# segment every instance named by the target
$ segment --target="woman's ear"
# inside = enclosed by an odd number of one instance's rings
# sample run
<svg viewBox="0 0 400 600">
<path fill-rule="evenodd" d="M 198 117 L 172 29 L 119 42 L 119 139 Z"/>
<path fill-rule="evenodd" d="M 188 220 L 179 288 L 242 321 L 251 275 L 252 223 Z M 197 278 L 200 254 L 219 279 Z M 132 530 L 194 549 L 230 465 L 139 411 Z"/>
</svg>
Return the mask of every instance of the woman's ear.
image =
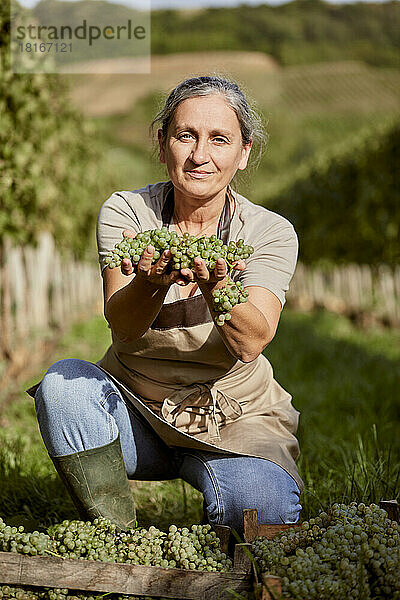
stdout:
<svg viewBox="0 0 400 600">
<path fill-rule="evenodd" d="M 239 170 L 243 170 L 246 168 L 253 143 L 252 139 L 248 144 L 244 145 L 242 149 L 242 156 L 239 163 L 238 168 Z"/>
<path fill-rule="evenodd" d="M 158 139 L 160 150 L 160 155 L 159 153 L 160 161 L 161 163 L 165 163 L 165 151 L 164 138 L 163 134 L 162 129 L 158 129 Z"/>
</svg>

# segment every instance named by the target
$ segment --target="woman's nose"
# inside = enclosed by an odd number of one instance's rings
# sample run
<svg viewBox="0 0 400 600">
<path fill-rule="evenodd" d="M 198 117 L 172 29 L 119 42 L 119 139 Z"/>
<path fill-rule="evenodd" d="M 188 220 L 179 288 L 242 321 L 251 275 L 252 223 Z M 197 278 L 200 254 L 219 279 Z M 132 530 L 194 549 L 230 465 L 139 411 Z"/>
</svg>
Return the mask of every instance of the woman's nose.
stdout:
<svg viewBox="0 0 400 600">
<path fill-rule="evenodd" d="M 207 142 L 199 139 L 195 143 L 190 157 L 193 162 L 197 164 L 201 164 L 209 161 Z"/>
</svg>

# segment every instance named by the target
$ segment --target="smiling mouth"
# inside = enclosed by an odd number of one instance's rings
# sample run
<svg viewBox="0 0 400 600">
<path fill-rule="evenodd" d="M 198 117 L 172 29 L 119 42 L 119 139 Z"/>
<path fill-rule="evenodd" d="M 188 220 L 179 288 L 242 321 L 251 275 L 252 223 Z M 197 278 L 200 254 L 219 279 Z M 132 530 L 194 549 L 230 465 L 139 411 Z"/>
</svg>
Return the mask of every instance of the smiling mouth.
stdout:
<svg viewBox="0 0 400 600">
<path fill-rule="evenodd" d="M 194 177 L 199 178 L 205 177 L 212 174 L 212 172 L 198 171 L 193 171 L 189 170 L 185 172 L 187 173 Z"/>
</svg>

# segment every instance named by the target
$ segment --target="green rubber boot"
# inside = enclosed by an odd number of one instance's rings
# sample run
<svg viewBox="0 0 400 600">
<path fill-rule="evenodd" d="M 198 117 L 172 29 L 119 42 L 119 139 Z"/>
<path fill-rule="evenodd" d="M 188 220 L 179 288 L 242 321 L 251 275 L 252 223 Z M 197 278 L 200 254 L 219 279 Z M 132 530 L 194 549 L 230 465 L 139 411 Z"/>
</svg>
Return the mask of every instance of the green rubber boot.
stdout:
<svg viewBox="0 0 400 600">
<path fill-rule="evenodd" d="M 92 520 L 98 517 L 103 517 L 109 519 L 116 524 L 119 530 L 125 530 L 136 526 L 136 513 L 133 499 L 128 480 L 120 444 L 119 435 L 112 443 L 103 446 L 68 455 L 52 458 L 55 467 L 70 494 L 82 520 Z"/>
</svg>

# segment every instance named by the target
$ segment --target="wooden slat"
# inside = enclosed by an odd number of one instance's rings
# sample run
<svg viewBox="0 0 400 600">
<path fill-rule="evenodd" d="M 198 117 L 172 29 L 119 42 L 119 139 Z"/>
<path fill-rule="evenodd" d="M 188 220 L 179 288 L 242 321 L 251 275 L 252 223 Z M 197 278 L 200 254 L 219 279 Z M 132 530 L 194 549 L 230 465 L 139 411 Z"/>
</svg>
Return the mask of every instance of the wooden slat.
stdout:
<svg viewBox="0 0 400 600">
<path fill-rule="evenodd" d="M 234 568 L 235 572 L 241 572 L 245 573 L 250 574 L 252 570 L 251 551 L 251 544 L 247 543 L 242 544 L 235 544 L 234 561 Z"/>
<path fill-rule="evenodd" d="M 389 518 L 393 521 L 399 522 L 399 506 L 396 500 L 385 500 L 380 502 L 379 501 L 379 506 L 387 512 Z"/>
<path fill-rule="evenodd" d="M 301 527 L 301 524 L 298 523 L 294 524 L 260 524 L 258 527 L 258 535 L 265 537 L 268 539 L 272 539 L 278 534 L 285 530 L 293 528 Z"/>
<path fill-rule="evenodd" d="M 24 340 L 35 333 L 37 337 L 54 332 L 54 326 L 64 327 L 82 316 L 83 311 L 100 312 L 102 308 L 101 278 L 98 267 L 88 263 L 73 261 L 71 257 L 61 257 L 58 253 L 50 233 L 43 232 L 40 236 L 36 248 L 28 246 L 22 248 L 12 247 L 10 239 L 3 240 L 0 251 L 4 250 L 5 261 L 0 270 L 0 342 L 2 355 L 11 360 L 20 355 L 21 348 L 25 350 Z"/>
<path fill-rule="evenodd" d="M 332 269 L 324 269 L 298 263 L 287 300 L 304 310 L 309 310 L 317 306 L 322 306 L 327 309 L 340 314 L 367 313 L 379 319 L 384 319 L 394 326 L 398 326 L 400 322 L 400 267 L 393 268 L 382 264 L 378 269 L 368 265 L 349 264 L 342 266 L 336 266 Z"/>
<path fill-rule="evenodd" d="M 262 536 L 268 539 L 272 539 L 279 533 L 287 529 L 295 527 L 300 527 L 301 523 L 291 524 L 259 524 L 258 519 L 258 513 L 256 509 L 247 509 L 243 511 L 244 521 L 244 538 L 246 542 L 251 542 L 258 536 Z"/>
<path fill-rule="evenodd" d="M 215 525 L 212 526 L 220 541 L 220 548 L 223 553 L 228 554 L 229 541 L 231 533 L 231 530 L 229 526 L 215 524 Z"/>
<path fill-rule="evenodd" d="M 256 509 L 243 509 L 244 527 L 244 537 L 245 541 L 249 543 L 253 541 L 258 535 L 258 513 Z"/>
<path fill-rule="evenodd" d="M 267 574 L 262 574 L 262 589 L 261 596 L 260 600 L 274 600 L 275 598 L 279 598 L 282 592 L 281 579 L 278 577 Z"/>
<path fill-rule="evenodd" d="M 248 573 L 237 571 L 227 573 L 192 571 L 180 569 L 169 569 L 82 560 L 62 559 L 42 557 L 32 557 L 11 553 L 0 552 L 0 583 L 5 584 L 66 588 L 70 589 L 143 595 L 190 600 L 209 600 L 213 598 L 225 599 L 232 598 L 229 589 L 238 592 L 249 591 L 251 586 L 251 578 Z"/>
</svg>

